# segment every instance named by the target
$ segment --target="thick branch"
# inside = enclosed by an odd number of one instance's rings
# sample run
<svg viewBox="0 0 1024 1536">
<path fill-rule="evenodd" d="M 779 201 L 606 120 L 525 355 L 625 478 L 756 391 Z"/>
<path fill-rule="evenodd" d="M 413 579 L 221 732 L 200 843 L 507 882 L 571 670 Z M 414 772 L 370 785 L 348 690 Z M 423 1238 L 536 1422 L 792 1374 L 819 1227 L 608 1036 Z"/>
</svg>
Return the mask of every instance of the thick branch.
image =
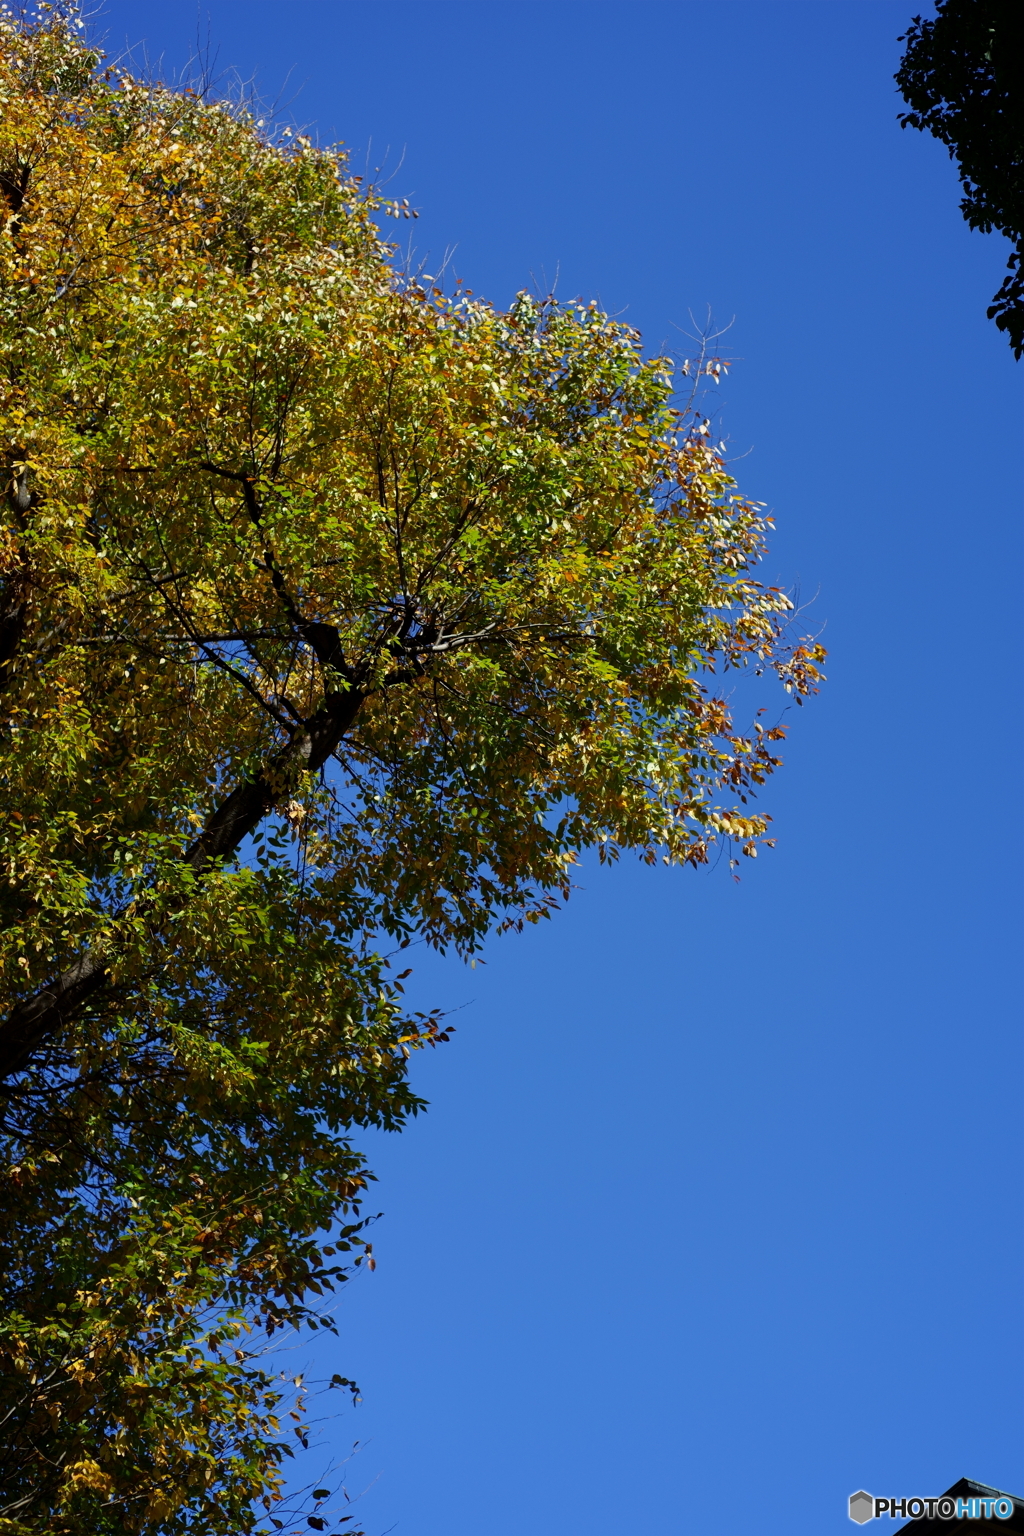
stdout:
<svg viewBox="0 0 1024 1536">
<path fill-rule="evenodd" d="M 90 997 L 106 983 L 107 973 L 98 956 L 88 952 L 53 981 L 30 998 L 17 1004 L 0 1029 L 0 1080 L 20 1070 L 43 1041 L 62 1029 L 76 1017 Z"/>
<path fill-rule="evenodd" d="M 253 780 L 238 785 L 209 818 L 198 838 L 183 854 L 184 861 L 200 876 L 236 853 L 246 837 L 254 831 L 262 819 L 288 794 L 301 773 L 318 771 L 329 759 L 354 721 L 365 695 L 355 688 L 329 693 L 318 710 Z M 23 1069 L 40 1046 L 79 1016 L 90 999 L 107 984 L 109 973 L 99 957 L 87 952 L 50 985 L 15 1005 L 0 1029 L 0 1081 Z"/>
<path fill-rule="evenodd" d="M 9 211 L 8 227 L 12 237 L 17 235 L 21 226 L 20 214 L 28 188 L 31 175 L 31 166 L 23 163 L 8 171 L 0 171 L 0 194 L 7 204 Z"/>
<path fill-rule="evenodd" d="M 289 790 L 300 772 L 315 772 L 324 766 L 353 722 L 365 696 L 354 688 L 329 694 L 317 712 L 284 748 L 275 755 L 255 779 L 238 785 L 210 817 L 202 832 L 183 856 L 198 875 L 234 854 L 243 842 Z"/>
<path fill-rule="evenodd" d="M 25 633 L 28 607 L 27 601 L 19 590 L 5 595 L 5 599 L 0 606 L 0 689 L 7 687 L 13 674 L 12 663 L 20 648 Z"/>
<path fill-rule="evenodd" d="M 0 689 L 8 687 L 13 675 L 13 663 L 23 641 L 27 625 L 28 605 L 24 572 L 10 578 L 0 606 Z M 27 469 L 14 466 L 10 470 L 7 498 L 18 524 L 23 528 L 27 514 L 35 499 L 28 487 Z"/>
</svg>

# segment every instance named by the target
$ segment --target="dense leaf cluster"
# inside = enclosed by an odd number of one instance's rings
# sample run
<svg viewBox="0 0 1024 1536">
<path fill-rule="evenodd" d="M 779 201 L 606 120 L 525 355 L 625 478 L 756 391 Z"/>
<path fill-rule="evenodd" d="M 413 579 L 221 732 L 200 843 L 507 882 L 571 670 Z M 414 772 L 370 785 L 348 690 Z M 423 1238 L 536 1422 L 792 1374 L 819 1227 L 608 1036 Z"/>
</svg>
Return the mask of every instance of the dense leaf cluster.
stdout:
<svg viewBox="0 0 1024 1536">
<path fill-rule="evenodd" d="M 644 358 L 637 334 L 589 306 L 519 298 L 507 312 L 399 272 L 375 220 L 388 207 L 349 173 L 344 157 L 283 134 L 271 141 L 246 112 L 109 71 L 61 16 L 0 25 L 0 182 L 8 208 L 0 242 L 0 939 L 4 1277 L 0 1346 L 0 1532 L 243 1532 L 280 1517 L 281 1459 L 306 1438 L 301 1406 L 287 1433 L 278 1382 L 256 1341 L 283 1328 L 332 1326 L 325 1294 L 368 1254 L 358 1205 L 369 1176 L 346 1136 L 357 1125 L 399 1128 L 420 1106 L 406 1079 L 409 1053 L 446 1038 L 438 1018 L 409 1015 L 382 949 L 417 937 L 470 954 L 492 927 L 538 920 L 566 895 L 581 850 L 701 863 L 717 840 L 754 855 L 768 828 L 746 799 L 775 767 L 780 728 L 737 730 L 714 671 L 770 669 L 796 699 L 814 689 L 821 647 L 784 641 L 791 601 L 754 578 L 767 520 L 736 488 L 704 422 L 674 409 L 671 364 Z"/>
<path fill-rule="evenodd" d="M 1024 353 L 1024 63 L 1024 11 L 1014 0 L 938 0 L 934 18 L 916 17 L 904 38 L 908 46 L 895 80 L 911 110 L 901 115 L 901 124 L 932 132 L 957 160 L 964 193 L 960 208 L 971 227 L 986 232 L 998 230 L 1015 242 L 1009 273 L 987 313 L 1008 337 L 1018 360 Z"/>
</svg>

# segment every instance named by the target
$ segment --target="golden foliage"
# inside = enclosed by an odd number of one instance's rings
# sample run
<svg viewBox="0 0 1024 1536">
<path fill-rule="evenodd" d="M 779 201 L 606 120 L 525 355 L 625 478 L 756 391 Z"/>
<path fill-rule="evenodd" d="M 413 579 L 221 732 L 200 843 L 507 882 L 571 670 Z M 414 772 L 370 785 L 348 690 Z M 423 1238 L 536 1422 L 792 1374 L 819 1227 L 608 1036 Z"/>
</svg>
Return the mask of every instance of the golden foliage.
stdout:
<svg viewBox="0 0 1024 1536">
<path fill-rule="evenodd" d="M 767 524 L 759 507 L 740 495 L 703 421 L 675 409 L 671 363 L 644 357 L 637 333 L 588 306 L 519 297 L 507 312 L 399 273 L 374 219 L 389 208 L 333 152 L 263 135 L 246 112 L 109 71 L 58 14 L 38 25 L 0 21 L 0 350 L 0 443 L 5 479 L 0 551 L 0 968 L 7 1001 L 0 1060 L 9 1083 L 6 1233 L 14 1252 L 0 1334 L 0 1398 L 14 1428 L 1 1458 L 0 1532 L 247 1531 L 280 1494 L 279 1388 L 244 1339 L 258 1326 L 329 1325 L 316 1297 L 367 1250 L 356 1211 L 366 1176 L 343 1134 L 353 1124 L 399 1125 L 420 1106 L 405 1080 L 409 1051 L 446 1038 L 437 1018 L 402 1016 L 401 983 L 372 952 L 376 934 L 472 951 L 493 926 L 535 921 L 568 893 L 572 865 L 584 848 L 699 864 L 718 840 L 754 854 L 769 825 L 747 797 L 775 768 L 780 727 L 739 732 L 710 680 L 716 669 L 772 670 L 797 700 L 816 686 L 821 647 L 783 641 L 791 600 L 753 577 Z"/>
</svg>

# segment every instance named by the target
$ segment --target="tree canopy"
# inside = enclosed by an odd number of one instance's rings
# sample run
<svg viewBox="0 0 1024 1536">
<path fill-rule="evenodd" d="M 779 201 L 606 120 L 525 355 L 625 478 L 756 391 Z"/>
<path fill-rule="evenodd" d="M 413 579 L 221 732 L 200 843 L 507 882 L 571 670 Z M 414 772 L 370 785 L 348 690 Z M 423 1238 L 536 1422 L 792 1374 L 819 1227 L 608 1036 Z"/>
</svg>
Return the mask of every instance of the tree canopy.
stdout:
<svg viewBox="0 0 1024 1536">
<path fill-rule="evenodd" d="M 960 206 L 970 227 L 986 232 L 998 230 L 1015 242 L 1008 274 L 987 313 L 1006 334 L 1018 360 L 1024 353 L 1024 48 L 1024 12 L 1013 0 L 938 0 L 934 18 L 915 17 L 904 39 L 908 47 L 895 80 L 911 110 L 900 115 L 901 125 L 929 131 L 948 147 L 951 158 L 957 159 L 964 195 Z"/>
<path fill-rule="evenodd" d="M 747 798 L 777 766 L 781 725 L 738 728 L 714 673 L 769 670 L 797 700 L 815 689 L 822 647 L 786 638 L 791 599 L 754 578 L 769 520 L 738 491 L 704 418 L 677 409 L 672 361 L 645 357 L 638 334 L 589 305 L 520 295 L 507 311 L 403 270 L 378 221 L 407 211 L 351 175 L 343 153 L 262 126 L 249 111 L 109 69 L 55 11 L 35 22 L 0 21 L 0 263 L 3 525 L 0 541 L 0 945 L 5 1279 L 0 1337 L 0 1532 L 240 1532 L 280 1523 L 281 1459 L 307 1438 L 300 1403 L 291 1435 L 281 1429 L 281 1387 L 255 1334 L 333 1324 L 321 1296 L 369 1253 L 359 1206 L 370 1177 L 348 1135 L 359 1124 L 398 1128 L 421 1107 L 407 1080 L 409 1053 L 447 1038 L 442 1019 L 405 1010 L 393 956 L 415 937 L 469 955 L 491 930 L 539 920 L 566 896 L 583 850 L 699 864 L 717 842 L 753 856 L 769 827 Z"/>
</svg>

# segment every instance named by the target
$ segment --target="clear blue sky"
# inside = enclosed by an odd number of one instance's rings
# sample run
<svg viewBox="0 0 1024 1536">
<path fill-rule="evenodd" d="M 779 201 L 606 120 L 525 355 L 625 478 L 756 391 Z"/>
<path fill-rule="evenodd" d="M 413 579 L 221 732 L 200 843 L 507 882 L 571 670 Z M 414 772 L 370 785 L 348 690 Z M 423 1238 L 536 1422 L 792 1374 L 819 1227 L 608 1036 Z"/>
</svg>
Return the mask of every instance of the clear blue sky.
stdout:
<svg viewBox="0 0 1024 1536">
<path fill-rule="evenodd" d="M 640 1536 L 826 1536 L 849 1531 L 847 1494 L 936 1494 L 964 1475 L 1024 1494 L 1020 922 L 1021 366 L 983 313 L 1005 266 L 1005 241 L 968 232 L 959 213 L 956 174 L 937 143 L 897 128 L 897 37 L 922 0 L 694 0 L 391 1 L 109 0 L 102 19 L 112 49 L 140 40 L 171 70 L 207 26 L 222 69 L 232 65 L 323 139 L 341 138 L 424 212 L 411 234 L 431 264 L 449 250 L 470 287 L 502 303 L 533 280 L 624 313 L 657 349 L 710 305 L 739 358 L 720 402 L 744 490 L 773 507 L 779 521 L 766 576 L 799 586 L 832 654 L 826 693 L 793 719 L 786 769 L 764 796 L 780 845 L 733 885 L 727 871 L 584 870 L 571 908 L 545 930 L 492 943 L 482 970 L 417 961 L 422 996 L 461 1007 L 454 1042 L 416 1070 L 432 1112 L 402 1137 L 375 1140 L 378 1273 L 355 1282 L 318 1368 L 358 1376 L 365 1402 L 327 1422 L 309 1475 L 362 1441 L 348 1480 L 371 1536 Z"/>
</svg>

